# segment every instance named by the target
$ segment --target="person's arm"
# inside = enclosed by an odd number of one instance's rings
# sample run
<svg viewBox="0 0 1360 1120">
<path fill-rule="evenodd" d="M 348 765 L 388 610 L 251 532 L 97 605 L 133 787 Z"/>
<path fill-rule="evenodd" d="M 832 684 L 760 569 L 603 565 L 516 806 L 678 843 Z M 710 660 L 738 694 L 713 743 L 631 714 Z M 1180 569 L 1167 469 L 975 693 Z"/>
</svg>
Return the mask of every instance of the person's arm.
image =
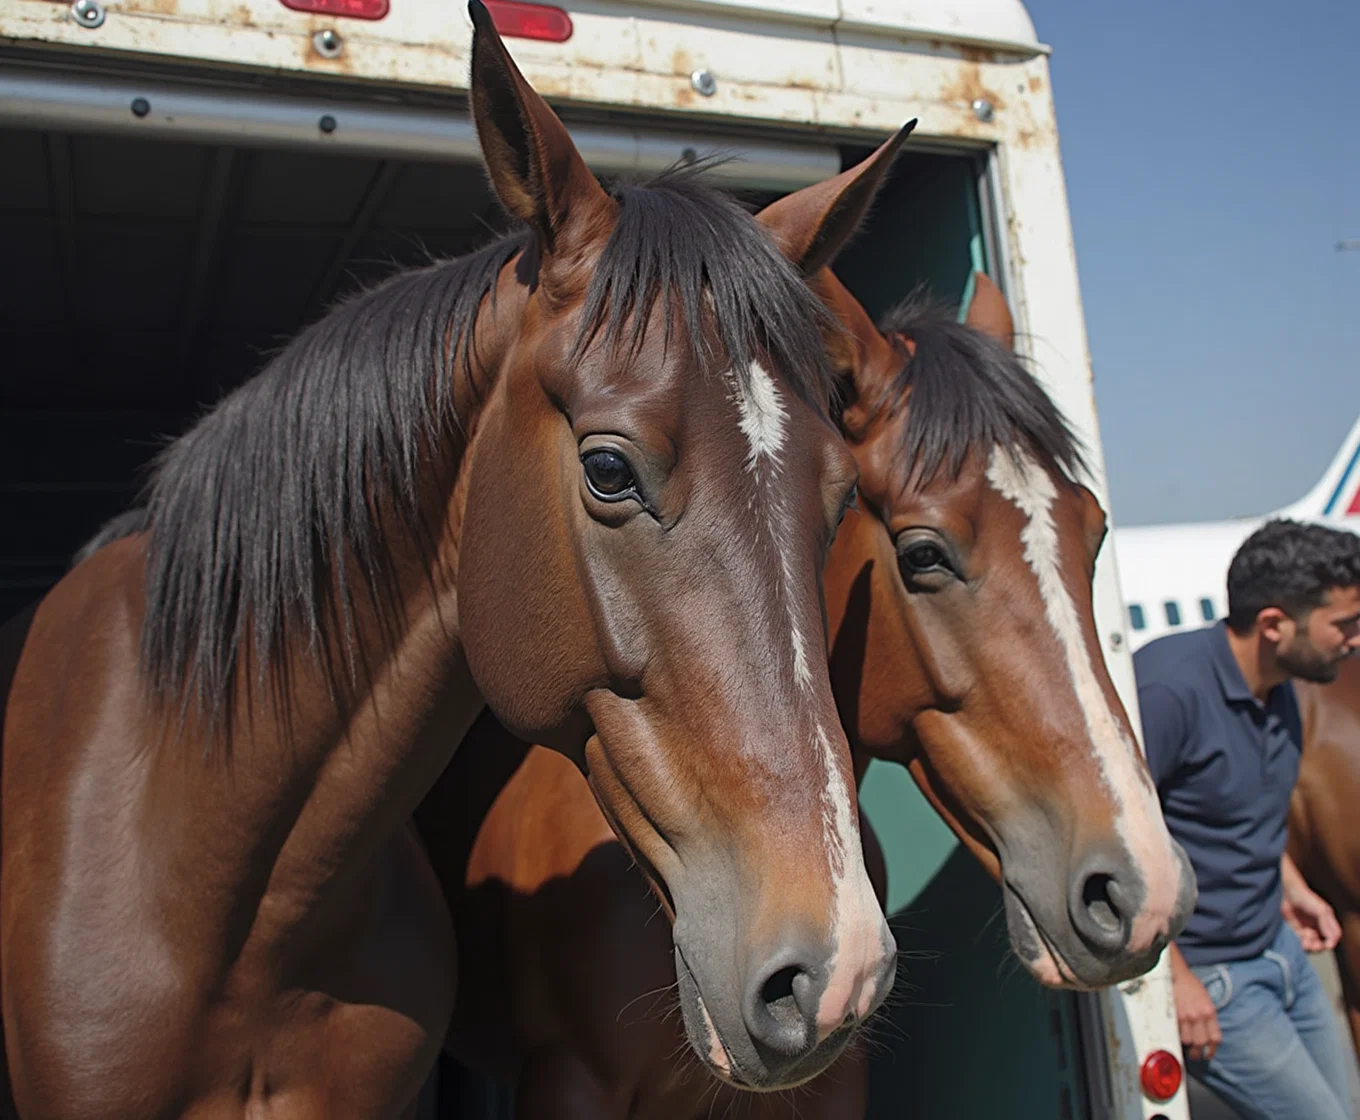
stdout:
<svg viewBox="0 0 1360 1120">
<path fill-rule="evenodd" d="M 1209 1061 L 1221 1043 L 1222 1035 L 1215 1008 L 1204 986 L 1190 969 L 1174 942 L 1166 949 L 1172 974 L 1173 992 L 1182 1045 L 1188 1058 L 1199 1061 Z"/>
<path fill-rule="evenodd" d="M 1342 932 L 1333 908 L 1309 887 L 1300 871 L 1286 852 L 1281 858 L 1281 872 L 1283 887 L 1282 912 L 1285 919 L 1296 932 L 1305 951 L 1320 952 L 1333 949 L 1339 941 Z"/>
</svg>

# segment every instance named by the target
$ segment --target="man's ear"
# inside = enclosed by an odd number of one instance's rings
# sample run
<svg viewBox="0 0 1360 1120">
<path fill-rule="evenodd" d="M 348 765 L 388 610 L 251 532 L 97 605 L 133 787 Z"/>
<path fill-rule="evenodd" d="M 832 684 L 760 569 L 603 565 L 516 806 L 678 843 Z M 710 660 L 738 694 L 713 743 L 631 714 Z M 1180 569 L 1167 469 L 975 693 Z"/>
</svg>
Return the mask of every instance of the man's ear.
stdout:
<svg viewBox="0 0 1360 1120">
<path fill-rule="evenodd" d="M 1277 644 L 1292 638 L 1297 628 L 1295 620 L 1279 607 L 1268 607 L 1261 610 L 1256 617 L 1257 632 L 1268 641 Z"/>
</svg>

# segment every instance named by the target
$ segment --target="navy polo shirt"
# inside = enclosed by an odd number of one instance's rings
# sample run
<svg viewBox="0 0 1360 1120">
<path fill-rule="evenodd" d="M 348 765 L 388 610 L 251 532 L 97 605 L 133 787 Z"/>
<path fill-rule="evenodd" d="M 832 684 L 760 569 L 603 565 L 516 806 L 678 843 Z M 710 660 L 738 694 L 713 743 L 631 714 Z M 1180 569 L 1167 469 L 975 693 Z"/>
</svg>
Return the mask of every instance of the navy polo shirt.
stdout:
<svg viewBox="0 0 1360 1120">
<path fill-rule="evenodd" d="M 1189 965 L 1213 964 L 1259 957 L 1271 944 L 1281 925 L 1282 883 L 1279 866 L 1285 847 L 1289 800 L 1298 775 L 1302 737 L 1300 717 L 1291 682 L 1273 688 L 1264 705 L 1252 694 L 1229 648 L 1225 622 L 1210 627 L 1166 636 L 1141 648 L 1134 657 L 1147 758 L 1170 834 L 1184 847 L 1195 871 L 1199 893 L 1196 909 L 1176 943 Z"/>
</svg>

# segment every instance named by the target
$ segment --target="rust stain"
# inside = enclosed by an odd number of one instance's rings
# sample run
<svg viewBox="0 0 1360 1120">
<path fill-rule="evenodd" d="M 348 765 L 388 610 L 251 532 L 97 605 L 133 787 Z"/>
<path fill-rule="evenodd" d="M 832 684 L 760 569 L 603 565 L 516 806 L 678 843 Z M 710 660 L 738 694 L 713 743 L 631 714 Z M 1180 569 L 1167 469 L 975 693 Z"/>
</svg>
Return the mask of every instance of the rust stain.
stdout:
<svg viewBox="0 0 1360 1120">
<path fill-rule="evenodd" d="M 671 72 L 676 75 L 686 77 L 696 69 L 691 56 L 684 48 L 678 48 L 672 53 L 671 64 Z"/>
<path fill-rule="evenodd" d="M 304 67 L 318 72 L 341 75 L 350 75 L 355 73 L 355 64 L 352 53 L 353 47 L 347 39 L 344 43 L 344 47 L 338 58 L 326 58 L 317 51 L 313 39 L 314 33 L 318 30 L 323 30 L 332 25 L 313 21 L 314 25 L 309 31 L 305 39 L 301 40 L 302 54 L 301 60 Z"/>
<path fill-rule="evenodd" d="M 1028 80 L 1029 89 L 1031 93 L 1038 93 L 1042 91 L 1043 87 L 1043 82 L 1041 77 L 1037 75 L 1031 75 Z"/>
<path fill-rule="evenodd" d="M 982 78 L 981 66 L 975 61 L 967 61 L 958 66 L 956 78 L 941 90 L 940 100 L 946 103 L 969 105 L 974 101 L 981 98 L 990 101 L 996 111 L 1006 109 L 1006 102 L 998 92 L 987 87 Z"/>
<path fill-rule="evenodd" d="M 572 95 L 572 87 L 569 79 L 560 79 L 549 76 L 541 77 L 536 76 L 533 83 L 535 90 L 545 97 L 554 97 L 567 98 Z"/>
<path fill-rule="evenodd" d="M 138 13 L 162 15 L 176 15 L 178 11 L 178 0 L 125 0 L 120 6 L 121 11 L 127 13 Z"/>
<path fill-rule="evenodd" d="M 795 89 L 816 92 L 823 90 L 826 86 L 830 78 L 829 74 L 821 79 L 810 77 L 793 76 L 779 83 L 781 88 Z"/>
<path fill-rule="evenodd" d="M 974 46 L 962 45 L 957 48 L 961 58 L 966 62 L 977 64 L 998 62 L 998 55 L 994 50 Z"/>
</svg>

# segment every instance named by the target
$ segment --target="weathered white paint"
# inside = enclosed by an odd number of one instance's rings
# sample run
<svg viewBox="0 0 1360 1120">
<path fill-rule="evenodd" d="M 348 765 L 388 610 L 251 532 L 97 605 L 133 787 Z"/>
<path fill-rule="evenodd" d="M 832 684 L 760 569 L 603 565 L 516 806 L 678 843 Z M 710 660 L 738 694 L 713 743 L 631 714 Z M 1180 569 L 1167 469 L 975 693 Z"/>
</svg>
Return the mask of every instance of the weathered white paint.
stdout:
<svg viewBox="0 0 1360 1120">
<path fill-rule="evenodd" d="M 944 28 L 901 50 L 905 26 L 898 6 L 867 0 L 857 10 L 810 22 L 780 3 L 759 14 L 722 2 L 707 4 L 701 22 L 671 4 L 637 5 L 612 10 L 571 12 L 576 33 L 562 45 L 514 38 L 508 44 L 528 79 L 553 102 L 626 108 L 702 132 L 705 121 L 750 124 L 785 122 L 802 130 L 849 129 L 867 138 L 887 134 L 915 115 L 920 121 L 914 144 L 932 137 L 990 142 L 1020 130 L 1026 143 L 1049 147 L 1054 133 L 1044 57 L 1038 44 L 1021 40 L 987 51 L 972 50 L 962 59 L 959 44 L 977 42 L 981 32 L 950 17 Z M 374 22 L 297 13 L 274 0 L 106 0 L 107 21 L 98 29 L 83 28 L 72 19 L 69 6 L 42 0 L 18 0 L 0 7 L 0 37 L 60 47 L 204 62 L 223 70 L 317 74 L 345 81 L 356 96 L 419 87 L 424 93 L 466 91 L 472 27 L 464 10 L 424 0 L 394 3 L 387 18 Z M 345 40 L 340 58 L 322 58 L 311 45 L 314 32 L 334 28 Z M 707 70 L 717 82 L 712 97 L 701 96 L 690 81 L 695 70 Z M 981 96 L 999 109 L 991 121 L 979 121 L 971 104 Z M 1017 0 L 986 0 L 1012 6 L 1023 16 Z"/>
</svg>

